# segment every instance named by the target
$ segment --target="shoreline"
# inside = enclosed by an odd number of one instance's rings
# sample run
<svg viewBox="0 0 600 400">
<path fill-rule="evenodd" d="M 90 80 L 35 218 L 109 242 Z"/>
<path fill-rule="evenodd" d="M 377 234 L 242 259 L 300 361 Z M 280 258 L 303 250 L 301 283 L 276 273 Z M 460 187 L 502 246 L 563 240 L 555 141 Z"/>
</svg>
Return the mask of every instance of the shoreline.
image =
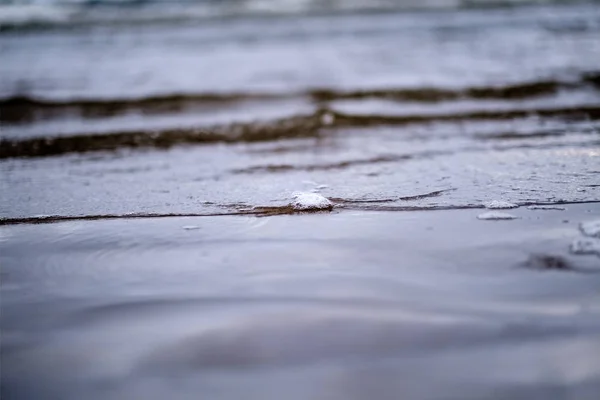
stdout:
<svg viewBox="0 0 600 400">
<path fill-rule="evenodd" d="M 184 217 L 208 217 L 231 216 L 243 216 L 266 217 L 284 215 L 324 214 L 348 211 L 381 212 L 403 212 L 436 211 L 466 210 L 479 209 L 489 209 L 484 205 L 446 206 L 432 206 L 428 207 L 412 206 L 384 206 L 376 205 L 372 208 L 364 207 L 352 208 L 351 203 L 378 203 L 378 200 L 358 201 L 349 201 L 341 199 L 334 199 L 334 206 L 331 210 L 296 210 L 290 206 L 267 207 L 261 206 L 250 207 L 245 205 L 243 210 L 219 213 L 173 213 L 157 214 L 153 213 L 143 214 L 132 213 L 126 214 L 72 215 L 43 215 L 18 218 L 6 218 L 0 217 L 0 226 L 5 226 L 27 224 L 47 224 L 74 221 L 86 221 L 130 219 L 177 218 Z M 528 207 L 547 207 L 584 204 L 600 204 L 600 200 L 585 200 L 581 201 L 515 203 L 515 208 Z M 556 210 L 551 208 L 536 208 L 535 211 Z M 343 200 L 337 203 L 335 200 Z"/>
</svg>

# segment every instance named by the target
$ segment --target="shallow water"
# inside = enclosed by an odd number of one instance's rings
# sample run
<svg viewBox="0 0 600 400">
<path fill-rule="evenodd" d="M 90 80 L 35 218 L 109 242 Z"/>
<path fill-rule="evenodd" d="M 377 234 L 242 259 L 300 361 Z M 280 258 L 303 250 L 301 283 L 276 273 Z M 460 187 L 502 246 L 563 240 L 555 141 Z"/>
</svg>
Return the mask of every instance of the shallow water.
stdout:
<svg viewBox="0 0 600 400">
<path fill-rule="evenodd" d="M 583 236 L 600 216 L 600 8 L 597 2 L 517 2 L 394 1 L 369 2 L 237 1 L 218 2 L 109 4 L 84 2 L 0 5 L 0 270 L 2 302 L 2 399 L 197 399 L 398 399 L 597 399 L 600 392 L 600 264 L 596 237 Z M 314 213 L 298 210 L 296 193 L 328 209 Z M 477 219 L 489 211 L 512 214 L 513 220 Z M 486 205 L 510 202 L 519 208 L 485 211 Z"/>
<path fill-rule="evenodd" d="M 64 222 L 44 225 L 2 226 L 3 387 L 9 398 L 87 398 L 161 398 L 172 392 L 179 398 L 197 398 L 198 393 L 213 398 L 365 398 L 369 392 L 377 398 L 391 398 L 400 394 L 409 398 L 557 398 L 557 392 L 575 398 L 592 399 L 600 388 L 600 291 L 600 271 L 597 257 L 569 254 L 569 242 L 581 236 L 577 224 L 600 216 L 598 205 L 570 205 L 567 210 L 511 210 L 521 218 L 513 221 L 477 221 L 477 209 L 403 213 L 364 212 L 271 217 L 199 217 L 133 220 Z"/>
<path fill-rule="evenodd" d="M 322 194 L 350 208 L 381 209 L 476 207 L 495 199 L 525 204 L 594 201 L 600 199 L 598 174 L 600 97 L 598 76 L 600 9 L 596 3 L 509 7 L 353 12 L 258 16 L 178 22 L 112 23 L 101 19 L 86 25 L 27 26 L 0 32 L 3 57 L 0 88 L 2 124 L 0 154 L 1 187 L 0 214 L 4 219 L 27 218 L 38 215 L 89 216 L 136 214 L 207 214 L 244 212 L 253 207 L 279 207 L 287 205 L 295 191 L 309 191 L 325 184 Z M 439 192 L 438 197 L 419 196 Z"/>
</svg>

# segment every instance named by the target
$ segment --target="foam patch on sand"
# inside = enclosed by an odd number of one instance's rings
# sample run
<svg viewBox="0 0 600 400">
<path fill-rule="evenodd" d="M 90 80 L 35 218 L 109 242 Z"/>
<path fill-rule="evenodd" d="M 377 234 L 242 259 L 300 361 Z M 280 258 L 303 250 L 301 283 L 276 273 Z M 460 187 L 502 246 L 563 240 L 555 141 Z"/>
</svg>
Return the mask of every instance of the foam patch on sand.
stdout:
<svg viewBox="0 0 600 400">
<path fill-rule="evenodd" d="M 580 224 L 580 229 L 583 234 L 587 236 L 600 238 L 600 220 L 594 220 L 592 221 L 584 222 Z"/>
<path fill-rule="evenodd" d="M 508 209 L 516 208 L 520 207 L 516 204 L 506 201 L 496 200 L 495 200 L 485 203 L 485 207 L 488 209 Z"/>
<path fill-rule="evenodd" d="M 329 210 L 333 208 L 333 204 L 330 200 L 323 196 L 317 193 L 309 192 L 298 192 L 293 194 L 293 200 L 291 204 L 290 204 L 294 210 L 302 211 L 319 210 Z"/>
<path fill-rule="evenodd" d="M 567 209 L 564 207 L 559 206 L 539 205 L 530 205 L 532 206 L 528 206 L 527 209 L 532 210 L 559 210 L 563 211 Z"/>
<path fill-rule="evenodd" d="M 596 254 L 594 255 L 600 256 L 600 239 L 592 238 L 578 238 L 573 241 L 570 247 L 571 253 L 579 255 L 591 255 Z"/>
<path fill-rule="evenodd" d="M 487 212 L 481 214 L 477 216 L 477 219 L 484 220 L 510 220 L 517 219 L 518 217 L 511 214 L 500 212 Z"/>
</svg>

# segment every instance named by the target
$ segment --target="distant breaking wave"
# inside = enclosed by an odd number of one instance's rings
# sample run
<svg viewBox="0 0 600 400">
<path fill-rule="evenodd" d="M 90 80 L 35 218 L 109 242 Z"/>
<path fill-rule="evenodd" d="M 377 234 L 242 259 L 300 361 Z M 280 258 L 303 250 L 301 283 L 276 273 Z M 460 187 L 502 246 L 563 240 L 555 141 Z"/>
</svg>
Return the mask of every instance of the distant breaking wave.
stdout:
<svg viewBox="0 0 600 400">
<path fill-rule="evenodd" d="M 162 23 L 251 16 L 322 14 L 433 9 L 438 10 L 490 7 L 512 7 L 536 4 L 567 4 L 579 3 L 583 4 L 600 3 L 600 0 L 334 0 L 326 2 L 318 0 L 194 0 L 161 1 L 152 0 L 0 0 L 0 31 L 8 31 L 17 29 L 85 27 L 90 25 L 135 24 Z"/>
</svg>

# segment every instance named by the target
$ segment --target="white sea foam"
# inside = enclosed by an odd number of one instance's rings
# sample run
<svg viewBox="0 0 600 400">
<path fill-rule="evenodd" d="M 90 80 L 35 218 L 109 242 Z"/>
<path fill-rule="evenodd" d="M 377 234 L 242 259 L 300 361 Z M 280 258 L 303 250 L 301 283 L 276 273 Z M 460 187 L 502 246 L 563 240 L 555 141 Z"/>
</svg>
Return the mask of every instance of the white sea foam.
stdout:
<svg viewBox="0 0 600 400">
<path fill-rule="evenodd" d="M 495 200 L 485 203 L 485 207 L 489 209 L 509 209 L 516 208 L 520 207 L 517 204 L 511 203 L 507 201 Z"/>
<path fill-rule="evenodd" d="M 594 254 L 600 257 L 600 239 L 592 238 L 578 238 L 573 241 L 570 247 L 571 253 L 581 255 L 590 255 Z"/>
<path fill-rule="evenodd" d="M 326 113 L 321 116 L 321 121 L 323 125 L 331 125 L 334 123 L 335 119 L 334 115 L 330 113 Z"/>
<path fill-rule="evenodd" d="M 517 219 L 518 217 L 511 214 L 500 212 L 487 212 L 481 214 L 477 216 L 477 219 L 484 220 L 508 220 Z"/>
<path fill-rule="evenodd" d="M 291 204 L 294 210 L 304 211 L 313 210 L 324 210 L 333 208 L 333 204 L 330 200 L 323 196 L 317 193 L 307 192 L 297 192 L 293 194 L 293 200 Z"/>
<path fill-rule="evenodd" d="M 594 220 L 592 221 L 584 222 L 580 224 L 580 229 L 584 235 L 592 237 L 596 237 L 600 238 L 600 220 Z"/>
<path fill-rule="evenodd" d="M 527 209 L 532 210 L 565 210 L 565 208 L 563 207 L 558 206 L 542 205 L 530 205 L 532 206 L 528 206 Z"/>
</svg>

